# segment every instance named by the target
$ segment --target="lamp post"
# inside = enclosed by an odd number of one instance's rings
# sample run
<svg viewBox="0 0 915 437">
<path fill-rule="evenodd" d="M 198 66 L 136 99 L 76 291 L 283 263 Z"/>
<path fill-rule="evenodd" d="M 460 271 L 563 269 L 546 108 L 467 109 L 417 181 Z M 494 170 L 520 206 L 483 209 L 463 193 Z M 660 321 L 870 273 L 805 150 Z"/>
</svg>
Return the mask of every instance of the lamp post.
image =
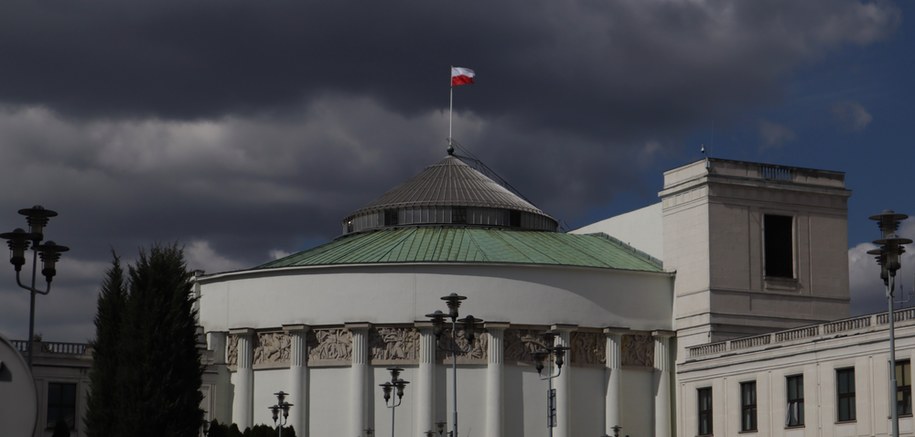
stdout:
<svg viewBox="0 0 915 437">
<path fill-rule="evenodd" d="M 889 391 L 892 433 L 893 437 L 899 436 L 895 348 L 895 329 L 894 298 L 895 279 L 896 273 L 901 266 L 900 257 L 905 252 L 903 245 L 913 243 L 911 239 L 901 238 L 896 235 L 900 222 L 909 216 L 897 213 L 891 210 L 886 210 L 879 214 L 868 218 L 876 221 L 881 232 L 882 238 L 874 241 L 880 248 L 866 252 L 874 256 L 881 267 L 881 277 L 884 282 L 888 303 L 889 343 Z"/>
<path fill-rule="evenodd" d="M 464 336 L 468 343 L 468 347 L 472 349 L 475 336 L 476 325 L 484 321 L 470 315 L 458 320 L 460 303 L 468 298 L 454 293 L 445 296 L 440 298 L 446 302 L 449 311 L 447 315 L 438 310 L 425 316 L 432 320 L 434 333 L 438 343 L 445 330 L 445 316 L 451 319 L 451 341 L 449 347 L 442 349 L 451 353 L 452 361 L 452 392 L 453 412 L 451 437 L 458 437 L 457 387 L 457 376 L 456 361 L 457 353 L 470 352 L 460 348 L 456 341 L 457 323 L 462 324 Z"/>
<path fill-rule="evenodd" d="M 540 376 L 541 380 L 548 380 L 548 423 L 549 435 L 553 436 L 553 428 L 556 427 L 556 394 L 551 380 L 560 377 L 565 355 L 571 349 L 566 346 L 555 346 L 554 344 L 556 333 L 552 331 L 548 331 L 543 334 L 545 346 L 544 350 L 536 351 L 532 353 L 536 368 Z M 542 371 L 545 366 L 543 361 L 549 358 L 549 364 L 550 368 L 547 376 L 542 376 Z M 554 375 L 553 368 L 554 362 L 557 369 Z"/>
<path fill-rule="evenodd" d="M 288 393 L 281 391 L 273 394 L 277 397 L 277 403 L 274 405 L 267 408 L 271 410 L 274 423 L 278 431 L 278 437 L 282 437 L 282 429 L 286 424 L 288 420 L 289 408 L 294 405 L 284 400 Z M 283 415 L 279 415 L 281 411 Z"/>
<path fill-rule="evenodd" d="M 382 388 L 384 401 L 386 406 L 391 409 L 391 437 L 394 437 L 395 429 L 395 412 L 397 407 L 401 405 L 404 394 L 405 387 L 409 382 L 399 378 L 400 373 L 405 369 L 397 367 L 390 367 L 386 369 L 391 373 L 391 381 L 379 384 Z M 396 399 L 392 399 L 392 392 L 396 395 Z"/>
<path fill-rule="evenodd" d="M 34 325 L 35 301 L 36 294 L 46 295 L 50 292 L 52 279 L 56 274 L 56 263 L 60 258 L 62 253 L 70 250 L 65 246 L 57 245 L 52 241 L 48 241 L 42 244 L 44 228 L 51 217 L 57 216 L 57 212 L 46 209 L 39 205 L 35 205 L 31 208 L 21 209 L 17 212 L 25 216 L 29 229 L 28 233 L 19 227 L 12 231 L 0 234 L 0 238 L 6 239 L 10 250 L 10 262 L 15 268 L 17 285 L 30 292 L 30 303 L 29 328 L 27 346 L 28 366 L 32 368 Z M 25 250 L 32 249 L 32 268 L 30 285 L 23 285 L 21 278 L 21 271 L 25 261 Z M 36 289 L 36 279 L 37 263 L 39 256 L 43 264 L 41 272 L 46 279 L 47 284 L 44 290 Z"/>
</svg>

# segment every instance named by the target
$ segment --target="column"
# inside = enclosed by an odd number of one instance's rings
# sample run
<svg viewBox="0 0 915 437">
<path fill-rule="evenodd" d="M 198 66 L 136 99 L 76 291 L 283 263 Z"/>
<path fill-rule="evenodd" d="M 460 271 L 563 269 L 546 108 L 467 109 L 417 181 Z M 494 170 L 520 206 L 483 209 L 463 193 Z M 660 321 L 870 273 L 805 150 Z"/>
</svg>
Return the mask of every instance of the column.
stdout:
<svg viewBox="0 0 915 437">
<path fill-rule="evenodd" d="M 236 367 L 235 390 L 233 402 L 232 419 L 242 430 L 253 425 L 253 393 L 254 377 L 252 364 L 253 358 L 254 330 L 250 328 L 230 329 L 230 334 L 237 336 L 237 358 Z"/>
<path fill-rule="evenodd" d="M 555 378 L 553 384 L 556 391 L 556 416 L 557 424 L 554 434 L 555 437 L 572 437 L 571 401 L 572 397 L 571 388 L 571 350 L 565 355 L 565 362 L 560 373 L 559 377 Z M 554 346 L 570 346 L 570 333 L 577 327 L 574 325 L 553 325 L 551 329 L 557 332 L 554 342 Z"/>
<path fill-rule="evenodd" d="M 504 335 L 504 330 L 508 327 L 508 323 L 493 323 L 489 322 L 484 324 L 488 337 L 488 359 L 486 373 L 486 410 L 485 437 L 502 437 L 503 433 L 504 402 L 503 389 L 504 345 L 503 341 Z"/>
<path fill-rule="evenodd" d="M 621 369 L 621 346 L 622 330 L 610 328 L 605 328 L 604 333 L 606 337 L 606 362 L 607 390 L 605 396 L 605 434 L 610 436 L 614 435 L 613 430 L 613 426 L 622 426 L 620 413 Z"/>
<path fill-rule="evenodd" d="M 654 410 L 655 422 L 655 430 L 654 435 L 657 437 L 669 437 L 671 434 L 671 418 L 672 414 L 671 407 L 670 386 L 671 382 L 670 375 L 670 367 L 669 340 L 673 333 L 669 331 L 654 331 L 652 334 L 654 338 L 654 362 L 655 384 L 656 389 Z"/>
<path fill-rule="evenodd" d="M 348 323 L 344 326 L 352 333 L 352 356 L 350 390 L 351 429 L 348 434 L 354 436 L 361 436 L 367 425 L 367 400 L 366 391 L 368 372 L 367 355 L 368 333 L 370 323 Z"/>
<path fill-rule="evenodd" d="M 415 380 L 411 385 L 416 398 L 415 407 L 415 432 L 417 436 L 424 437 L 427 430 L 434 430 L 434 379 L 436 348 L 436 340 L 431 322 L 417 322 L 416 326 L 420 334 L 420 344 L 418 354 L 418 368 Z"/>
<path fill-rule="evenodd" d="M 308 437 L 309 399 L 309 386 L 307 360 L 308 359 L 307 336 L 309 329 L 307 325 L 301 324 L 297 325 L 284 325 L 283 329 L 290 338 L 289 401 L 294 406 L 290 408 L 288 424 L 293 426 L 297 436 Z"/>
</svg>

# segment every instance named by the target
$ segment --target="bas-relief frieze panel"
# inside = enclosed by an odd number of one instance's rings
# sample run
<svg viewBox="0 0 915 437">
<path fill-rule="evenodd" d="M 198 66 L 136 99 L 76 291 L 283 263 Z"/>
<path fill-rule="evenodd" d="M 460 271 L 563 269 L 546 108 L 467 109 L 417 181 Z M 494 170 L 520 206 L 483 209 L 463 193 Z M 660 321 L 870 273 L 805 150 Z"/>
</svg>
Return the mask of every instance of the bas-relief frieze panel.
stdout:
<svg viewBox="0 0 915 437">
<path fill-rule="evenodd" d="M 621 365 L 626 366 L 652 367 L 654 363 L 654 340 L 652 336 L 645 334 L 643 335 L 623 335 L 621 347 Z"/>
<path fill-rule="evenodd" d="M 265 368 L 288 367 L 290 362 L 291 340 L 290 336 L 286 333 L 281 331 L 273 332 L 258 332 L 256 336 L 256 341 L 253 350 L 253 366 L 255 369 L 260 368 Z"/>
<path fill-rule="evenodd" d="M 238 352 L 238 336 L 233 334 L 229 334 L 227 342 L 227 352 L 226 361 L 228 366 L 233 367 L 237 366 Z"/>
<path fill-rule="evenodd" d="M 412 327 L 373 327 L 369 332 L 369 359 L 371 364 L 415 363 L 419 355 L 420 337 L 418 330 Z M 344 328 L 316 328 L 309 331 L 306 338 L 308 365 L 314 367 L 337 366 L 349 366 L 352 360 L 352 333 Z M 289 334 L 282 331 L 264 331 L 255 333 L 253 349 L 253 365 L 254 369 L 287 367 L 290 363 L 291 341 Z M 447 333 L 440 338 L 437 356 L 441 362 L 450 363 L 451 349 L 458 350 L 457 363 L 462 364 L 485 364 L 488 358 L 489 334 L 482 333 L 476 336 L 472 345 L 468 342 L 462 330 L 458 330 L 457 337 L 452 344 L 451 336 Z M 606 363 L 606 337 L 600 333 L 582 332 L 571 332 L 570 337 L 570 350 L 568 359 L 574 366 L 600 366 Z M 521 329 L 506 329 L 504 336 L 504 350 L 505 364 L 518 363 L 532 364 L 531 352 L 546 348 L 542 336 L 543 330 Z M 654 342 L 650 335 L 623 335 L 621 345 L 622 365 L 629 366 L 649 367 L 653 366 Z M 238 336 L 230 334 L 227 340 L 227 364 L 232 370 L 236 367 L 238 359 Z"/>
<path fill-rule="evenodd" d="M 319 366 L 348 365 L 352 362 L 352 336 L 351 332 L 344 328 L 331 328 L 327 329 L 314 329 L 309 332 L 308 344 L 309 348 L 308 353 L 308 362 L 309 366 Z"/>
<path fill-rule="evenodd" d="M 507 329 L 504 334 L 504 363 L 523 363 L 532 364 L 533 360 L 531 354 L 536 351 L 545 349 L 546 345 L 542 337 L 543 330 L 531 330 Z"/>
<path fill-rule="evenodd" d="M 456 362 L 459 364 L 485 364 L 488 358 L 488 346 L 489 338 L 488 334 L 482 333 L 478 333 L 475 337 L 472 343 L 467 340 L 463 329 L 458 329 L 454 341 L 448 331 L 438 339 L 437 358 L 445 363 L 451 363 L 452 350 L 456 351 Z"/>
<path fill-rule="evenodd" d="M 583 332 L 572 332 L 570 335 L 570 360 L 572 365 L 577 366 L 603 366 L 606 362 L 606 337 L 603 333 Z"/>
<path fill-rule="evenodd" d="M 370 331 L 369 336 L 369 357 L 371 362 L 381 364 L 408 362 L 416 362 L 419 353 L 420 335 L 417 329 L 410 327 L 379 327 Z"/>
</svg>

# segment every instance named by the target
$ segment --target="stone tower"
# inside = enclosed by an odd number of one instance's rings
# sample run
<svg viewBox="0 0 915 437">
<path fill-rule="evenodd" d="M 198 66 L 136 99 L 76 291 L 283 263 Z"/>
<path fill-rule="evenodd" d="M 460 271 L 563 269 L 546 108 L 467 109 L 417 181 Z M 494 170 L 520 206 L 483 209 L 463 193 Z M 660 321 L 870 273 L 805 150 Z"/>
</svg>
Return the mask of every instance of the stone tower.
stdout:
<svg viewBox="0 0 915 437">
<path fill-rule="evenodd" d="M 847 243 L 847 201 L 850 195 L 844 184 L 844 173 L 828 171 L 708 158 L 665 172 L 663 190 L 659 193 L 662 201 L 664 270 L 676 271 L 674 318 L 680 348 L 846 317 L 849 310 Z"/>
</svg>

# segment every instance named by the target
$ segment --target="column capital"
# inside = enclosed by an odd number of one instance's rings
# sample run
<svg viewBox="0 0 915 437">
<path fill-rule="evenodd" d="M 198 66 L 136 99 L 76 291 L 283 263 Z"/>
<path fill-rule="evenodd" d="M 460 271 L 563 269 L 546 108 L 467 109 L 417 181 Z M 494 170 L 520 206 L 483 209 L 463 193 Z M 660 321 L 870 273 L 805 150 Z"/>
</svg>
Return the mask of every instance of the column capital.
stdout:
<svg viewBox="0 0 915 437">
<path fill-rule="evenodd" d="M 508 322 L 488 322 L 488 321 L 483 323 L 484 329 L 488 330 L 495 329 L 500 330 L 504 330 L 510 327 L 510 323 Z"/>
<path fill-rule="evenodd" d="M 573 331 L 577 329 L 579 325 L 575 324 L 554 324 L 549 328 L 552 330 L 563 332 L 569 332 Z"/>
<path fill-rule="evenodd" d="M 310 330 L 310 326 L 305 324 L 283 324 L 282 327 L 283 331 L 287 333 L 302 332 L 306 333 Z"/>
<path fill-rule="evenodd" d="M 604 334 L 608 336 L 613 335 L 621 335 L 626 334 L 631 332 L 630 328 L 622 327 L 606 327 L 602 329 Z"/>
<path fill-rule="evenodd" d="M 225 330 L 213 330 L 209 331 L 206 331 L 205 333 L 206 335 L 213 334 L 229 334 L 229 331 Z"/>
<path fill-rule="evenodd" d="M 372 324 L 368 322 L 352 322 L 350 323 L 344 323 L 344 328 L 351 331 L 358 330 L 367 330 L 371 328 Z"/>
<path fill-rule="evenodd" d="M 418 329 L 430 329 L 434 327 L 433 323 L 431 321 L 423 320 L 421 321 L 415 321 L 414 323 L 414 327 Z"/>
<path fill-rule="evenodd" d="M 665 330 L 655 330 L 651 332 L 652 337 L 667 338 L 675 337 L 676 333 L 675 331 Z"/>
<path fill-rule="evenodd" d="M 240 328 L 232 328 L 228 330 L 229 334 L 234 335 L 250 335 L 254 333 L 256 331 L 252 328 L 248 327 L 244 327 Z"/>
</svg>

